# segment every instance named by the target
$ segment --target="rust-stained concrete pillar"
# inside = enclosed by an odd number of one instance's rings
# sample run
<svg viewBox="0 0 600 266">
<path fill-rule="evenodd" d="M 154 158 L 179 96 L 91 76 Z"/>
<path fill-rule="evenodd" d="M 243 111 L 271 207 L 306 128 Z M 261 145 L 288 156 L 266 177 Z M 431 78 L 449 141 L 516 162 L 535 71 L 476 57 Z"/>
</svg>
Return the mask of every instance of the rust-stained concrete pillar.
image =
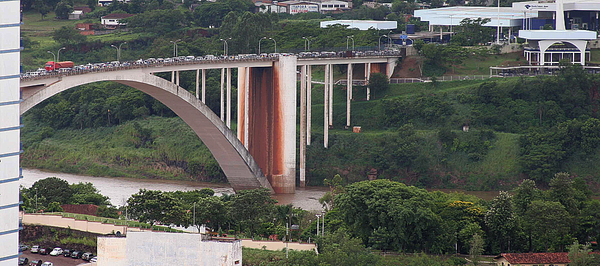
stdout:
<svg viewBox="0 0 600 266">
<path fill-rule="evenodd" d="M 329 119 L 329 80 L 330 76 L 329 73 L 330 69 L 330 65 L 326 63 L 324 73 L 325 78 L 324 83 L 324 136 L 324 147 L 328 149 L 328 141 Z"/>
<path fill-rule="evenodd" d="M 370 91 L 370 83 L 369 85 L 371 70 L 371 63 L 367 63 L 365 77 L 366 77 L 367 87 L 367 93 L 366 98 L 368 102 L 370 99 L 371 94 Z"/>
<path fill-rule="evenodd" d="M 205 99 L 206 91 L 206 70 L 204 69 L 202 69 L 202 96 L 201 101 L 204 103 L 206 103 Z"/>
<path fill-rule="evenodd" d="M 227 105 L 226 120 L 226 124 L 228 128 L 231 128 L 231 113 L 232 109 L 231 104 L 231 68 L 227 68 Z"/>
<path fill-rule="evenodd" d="M 179 87 L 180 81 L 179 83 L 180 80 L 179 76 L 180 78 L 179 71 L 176 71 L 176 85 L 178 85 Z"/>
<path fill-rule="evenodd" d="M 225 74 L 225 70 L 223 67 L 221 70 L 221 77 L 220 96 L 220 117 L 222 121 L 225 121 L 225 115 L 224 96 L 224 90 Z"/>
<path fill-rule="evenodd" d="M 269 67 L 238 67 L 238 137 L 253 157 L 272 186 L 276 193 L 294 193 L 296 182 L 296 118 L 297 114 L 296 105 L 297 92 L 296 77 L 297 60 L 295 56 L 282 56 Z"/>
<path fill-rule="evenodd" d="M 353 86 L 352 85 L 352 65 L 353 64 L 349 63 L 347 69 L 347 100 L 346 104 L 347 106 L 346 115 L 347 120 L 346 127 L 348 128 L 350 127 L 351 119 L 351 108 L 352 90 Z"/>
<path fill-rule="evenodd" d="M 306 113 L 307 108 L 306 97 L 307 93 L 306 82 L 306 65 L 301 66 L 301 71 L 300 78 L 301 76 L 300 89 L 301 90 L 300 97 L 300 153 L 299 157 L 300 161 L 300 187 L 305 187 L 306 183 L 305 179 L 306 177 L 305 169 L 306 163 L 306 118 L 307 120 Z"/>
<path fill-rule="evenodd" d="M 312 81 L 311 65 L 307 65 L 307 97 L 306 95 L 307 101 L 307 121 L 306 127 L 307 135 L 306 144 L 309 145 L 311 144 L 311 115 L 312 103 L 311 99 Z"/>
</svg>

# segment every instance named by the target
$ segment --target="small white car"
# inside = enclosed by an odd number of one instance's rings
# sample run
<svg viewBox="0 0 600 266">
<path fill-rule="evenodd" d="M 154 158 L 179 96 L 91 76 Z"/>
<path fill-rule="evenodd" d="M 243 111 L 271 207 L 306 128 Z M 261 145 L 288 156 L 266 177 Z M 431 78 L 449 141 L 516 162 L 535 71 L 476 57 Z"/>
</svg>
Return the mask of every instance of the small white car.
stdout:
<svg viewBox="0 0 600 266">
<path fill-rule="evenodd" d="M 61 248 L 57 247 L 53 249 L 50 253 L 51 256 L 55 256 L 62 255 L 63 251 Z"/>
<path fill-rule="evenodd" d="M 47 262 L 49 261 L 45 262 L 41 265 L 44 266 L 53 266 L 55 265 L 51 262 Z"/>
<path fill-rule="evenodd" d="M 32 245 L 31 252 L 32 253 L 38 253 L 39 251 L 39 247 L 38 245 L 34 245 L 33 247 Z"/>
<path fill-rule="evenodd" d="M 91 262 L 97 262 L 97 257 L 93 257 L 90 261 Z"/>
</svg>

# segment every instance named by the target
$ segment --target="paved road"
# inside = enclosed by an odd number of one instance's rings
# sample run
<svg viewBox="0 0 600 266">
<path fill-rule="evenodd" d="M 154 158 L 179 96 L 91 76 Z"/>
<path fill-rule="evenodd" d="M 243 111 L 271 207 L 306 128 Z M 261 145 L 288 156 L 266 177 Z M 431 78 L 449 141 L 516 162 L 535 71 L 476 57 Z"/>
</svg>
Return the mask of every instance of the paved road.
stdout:
<svg viewBox="0 0 600 266">
<path fill-rule="evenodd" d="M 74 259 L 69 257 L 65 257 L 61 255 L 59 256 L 42 255 L 34 253 L 32 253 L 28 250 L 23 252 L 23 254 L 19 257 L 24 257 L 28 258 L 30 262 L 33 260 L 41 260 L 44 262 L 48 261 L 52 262 L 55 266 L 75 266 L 85 264 L 87 264 L 87 262 L 81 259 Z"/>
</svg>

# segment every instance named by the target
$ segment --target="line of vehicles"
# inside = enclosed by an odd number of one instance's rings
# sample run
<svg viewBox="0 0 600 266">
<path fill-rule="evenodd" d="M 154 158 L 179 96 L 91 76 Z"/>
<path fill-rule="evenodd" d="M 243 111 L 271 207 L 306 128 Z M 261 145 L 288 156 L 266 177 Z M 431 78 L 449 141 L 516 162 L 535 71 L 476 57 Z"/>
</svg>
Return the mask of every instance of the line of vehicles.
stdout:
<svg viewBox="0 0 600 266">
<path fill-rule="evenodd" d="M 297 54 L 287 53 L 281 53 L 243 54 L 227 56 L 203 55 L 205 56 L 182 56 L 167 58 L 155 58 L 141 59 L 134 61 L 119 61 L 105 62 L 92 64 L 76 65 L 71 61 L 64 61 L 60 62 L 48 61 L 43 68 L 36 69 L 38 70 L 21 73 L 21 78 L 24 79 L 50 75 L 73 74 L 77 74 L 105 70 L 116 70 L 124 68 L 129 68 L 148 67 L 160 65 L 185 64 L 210 63 L 216 61 L 226 61 L 273 60 L 283 56 L 290 56 L 295 55 L 299 58 L 334 58 L 357 57 L 382 56 L 399 56 L 401 51 L 391 50 L 384 50 L 380 51 L 343 51 L 335 52 L 331 51 L 319 52 L 302 52 Z"/>
<path fill-rule="evenodd" d="M 93 253 L 75 250 L 63 249 L 59 247 L 55 247 L 54 249 L 44 248 L 38 245 L 33 245 L 30 250 L 31 253 L 35 254 L 55 256 L 60 256 L 69 257 L 75 259 L 81 259 L 85 261 L 92 262 L 97 262 L 97 257 Z M 41 260 L 30 260 L 26 257 L 19 257 L 19 265 L 32 266 L 54 266 L 54 264 L 48 261 L 44 262 Z M 23 245 L 19 245 L 19 251 L 21 252 L 27 250 L 29 246 Z"/>
</svg>

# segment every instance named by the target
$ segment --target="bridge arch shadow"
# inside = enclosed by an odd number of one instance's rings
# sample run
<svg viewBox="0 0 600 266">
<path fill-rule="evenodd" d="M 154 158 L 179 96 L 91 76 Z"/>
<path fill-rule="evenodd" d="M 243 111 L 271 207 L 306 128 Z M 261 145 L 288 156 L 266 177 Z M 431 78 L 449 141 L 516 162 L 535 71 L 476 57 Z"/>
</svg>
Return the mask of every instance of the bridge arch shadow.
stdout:
<svg viewBox="0 0 600 266">
<path fill-rule="evenodd" d="M 263 187 L 270 189 L 273 193 L 273 188 L 250 153 L 238 139 L 234 132 L 230 130 L 210 108 L 185 89 L 171 82 L 151 74 L 148 70 L 141 69 L 132 69 L 128 70 L 100 72 L 83 75 L 63 76 L 58 81 L 43 87 L 26 87 L 21 90 L 35 90 L 20 103 L 20 111 L 21 115 L 36 105 L 59 93 L 78 86 L 96 82 L 111 81 L 126 85 L 141 91 L 158 100 L 178 115 L 196 134 L 205 144 L 221 167 L 233 189 L 238 190 L 251 189 Z"/>
</svg>

